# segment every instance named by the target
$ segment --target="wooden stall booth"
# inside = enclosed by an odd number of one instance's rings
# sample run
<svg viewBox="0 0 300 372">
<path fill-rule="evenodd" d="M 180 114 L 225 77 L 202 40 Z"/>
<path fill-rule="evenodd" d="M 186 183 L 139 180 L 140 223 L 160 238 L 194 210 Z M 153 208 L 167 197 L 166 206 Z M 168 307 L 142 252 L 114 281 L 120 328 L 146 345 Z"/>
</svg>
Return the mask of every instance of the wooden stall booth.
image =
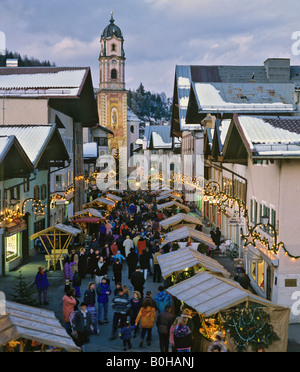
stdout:
<svg viewBox="0 0 300 372">
<path fill-rule="evenodd" d="M 195 229 L 198 225 L 202 227 L 203 225 L 200 219 L 185 213 L 179 213 L 163 220 L 159 223 L 160 227 L 165 230 L 174 230 L 184 226 L 187 226 Z"/>
<path fill-rule="evenodd" d="M 182 303 L 182 307 L 192 308 L 201 321 L 201 325 L 199 329 L 200 337 L 199 351 L 206 352 L 211 341 L 215 339 L 218 332 L 221 332 L 230 352 L 235 352 L 240 351 L 249 352 L 256 351 L 258 347 L 262 345 L 268 352 L 287 352 L 289 317 L 290 309 L 275 304 L 244 289 L 235 281 L 203 271 L 167 289 L 168 292 Z"/>
<path fill-rule="evenodd" d="M 30 236 L 30 239 L 33 240 L 39 238 L 46 252 L 45 258 L 48 263 L 48 271 L 52 263 L 54 271 L 56 270 L 56 266 L 59 261 L 61 270 L 63 270 L 62 262 L 64 255 L 68 254 L 68 249 L 72 239 L 74 237 L 81 233 L 81 230 L 72 227 L 67 225 L 61 224 L 57 224 L 53 226 L 38 232 Z"/>
</svg>

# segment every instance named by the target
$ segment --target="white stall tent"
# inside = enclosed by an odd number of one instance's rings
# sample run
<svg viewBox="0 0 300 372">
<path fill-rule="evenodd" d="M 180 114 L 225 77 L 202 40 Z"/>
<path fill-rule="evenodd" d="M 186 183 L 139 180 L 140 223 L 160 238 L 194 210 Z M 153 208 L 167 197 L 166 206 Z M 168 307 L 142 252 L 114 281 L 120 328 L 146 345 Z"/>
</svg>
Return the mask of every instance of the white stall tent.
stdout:
<svg viewBox="0 0 300 372">
<path fill-rule="evenodd" d="M 54 312 L 17 303 L 8 301 L 6 301 L 6 313 L 0 316 L 0 345 L 4 345 L 10 342 L 25 339 L 35 341 L 53 347 L 63 349 L 70 352 L 80 352 L 81 350 L 74 342 L 56 317 Z"/>
<path fill-rule="evenodd" d="M 219 263 L 215 260 L 197 251 L 192 248 L 187 247 L 185 248 L 181 248 L 175 251 L 160 255 L 156 256 L 161 269 L 162 275 L 164 279 L 168 278 L 171 274 L 178 274 L 186 269 L 194 267 L 199 269 L 200 268 L 204 268 L 205 270 L 219 274 L 227 278 L 229 278 L 231 274 Z"/>
<path fill-rule="evenodd" d="M 178 208 L 181 210 L 185 210 L 188 214 L 190 212 L 190 208 L 187 206 L 183 204 L 176 201 L 171 201 L 161 204 L 157 204 L 157 208 L 160 210 L 167 208 L 177 207 Z"/>
<path fill-rule="evenodd" d="M 160 227 L 164 228 L 162 229 L 167 229 L 174 226 L 177 227 L 176 225 L 183 224 L 191 224 L 196 226 L 197 225 L 203 225 L 200 219 L 197 218 L 193 216 L 183 213 L 179 213 L 172 216 L 161 221 L 160 222 Z"/>
<path fill-rule="evenodd" d="M 201 242 L 215 249 L 216 247 L 209 235 L 206 234 L 202 232 L 186 226 L 183 226 L 162 236 L 162 240 L 161 244 L 162 248 L 166 244 L 174 242 L 179 242 L 184 239 L 189 238 L 193 239 L 199 242 Z"/>
</svg>

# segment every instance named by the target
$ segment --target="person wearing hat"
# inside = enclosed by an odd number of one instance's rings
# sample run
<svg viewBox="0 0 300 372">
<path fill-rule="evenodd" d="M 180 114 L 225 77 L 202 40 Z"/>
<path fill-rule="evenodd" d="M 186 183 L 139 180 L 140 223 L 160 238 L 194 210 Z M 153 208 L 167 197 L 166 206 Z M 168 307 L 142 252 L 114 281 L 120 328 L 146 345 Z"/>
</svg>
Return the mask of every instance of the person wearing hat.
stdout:
<svg viewBox="0 0 300 372">
<path fill-rule="evenodd" d="M 76 312 L 74 319 L 74 334 L 78 336 L 78 346 L 81 346 L 89 342 L 89 336 L 93 328 L 91 316 L 88 310 L 87 309 L 87 304 L 83 301 L 80 305 L 80 311 Z"/>
</svg>

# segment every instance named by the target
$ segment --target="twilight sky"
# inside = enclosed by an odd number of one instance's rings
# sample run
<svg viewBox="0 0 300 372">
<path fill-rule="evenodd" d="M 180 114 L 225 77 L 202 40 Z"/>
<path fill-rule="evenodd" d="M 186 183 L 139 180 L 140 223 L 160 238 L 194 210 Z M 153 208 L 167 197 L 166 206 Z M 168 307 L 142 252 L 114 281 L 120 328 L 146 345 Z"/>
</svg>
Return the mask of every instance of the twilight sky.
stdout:
<svg viewBox="0 0 300 372">
<path fill-rule="evenodd" d="M 115 22 L 121 29 L 125 40 L 126 70 L 126 89 L 136 89 L 141 81 L 146 89 L 157 93 L 165 92 L 169 98 L 173 95 L 174 73 L 176 64 L 237 65 L 261 65 L 268 57 L 279 57 L 290 58 L 293 65 L 300 65 L 300 54 L 296 55 L 292 48 L 295 41 L 291 39 L 294 32 L 300 31 L 299 13 L 300 9 L 299 0 L 144 0 L 0 0 L 0 30 L 6 34 L 6 49 L 31 57 L 55 62 L 57 66 L 91 66 L 94 88 L 99 86 L 98 58 L 100 50 L 100 34 L 109 23 L 111 10 L 113 10 Z"/>
</svg>

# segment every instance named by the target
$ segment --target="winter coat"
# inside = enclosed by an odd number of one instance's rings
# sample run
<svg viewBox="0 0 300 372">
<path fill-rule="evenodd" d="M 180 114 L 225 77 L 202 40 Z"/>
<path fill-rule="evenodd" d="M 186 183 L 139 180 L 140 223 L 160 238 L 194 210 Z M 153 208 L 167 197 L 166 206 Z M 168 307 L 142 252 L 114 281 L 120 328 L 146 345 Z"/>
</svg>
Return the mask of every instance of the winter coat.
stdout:
<svg viewBox="0 0 300 372">
<path fill-rule="evenodd" d="M 136 271 L 132 273 L 131 278 L 131 283 L 133 286 L 135 290 L 137 290 L 143 288 L 145 281 L 144 274 L 140 271 Z"/>
<path fill-rule="evenodd" d="M 81 278 L 79 274 L 80 273 L 75 273 L 73 279 L 73 284 L 74 288 L 76 286 L 81 286 Z"/>
<path fill-rule="evenodd" d="M 112 307 L 115 312 L 115 313 L 119 313 L 124 315 L 128 313 L 131 307 L 129 299 L 127 294 L 123 293 L 125 294 L 120 295 L 118 294 L 112 301 Z"/>
<path fill-rule="evenodd" d="M 91 305 L 94 306 L 96 301 L 96 293 L 94 289 L 93 291 L 89 289 L 85 291 L 84 296 L 84 301 L 87 305 Z"/>
<path fill-rule="evenodd" d="M 121 333 L 121 339 L 124 340 L 128 340 L 132 338 L 132 333 L 136 327 L 135 325 L 133 326 L 126 326 L 122 328 Z"/>
<path fill-rule="evenodd" d="M 138 255 L 134 252 L 130 252 L 132 253 L 129 253 L 126 259 L 128 267 L 132 267 L 135 268 L 137 266 L 138 262 Z"/>
<path fill-rule="evenodd" d="M 143 239 L 139 239 L 137 243 L 137 248 L 139 255 L 142 255 L 144 250 L 146 247 L 146 241 L 145 239 L 141 240 Z"/>
<path fill-rule="evenodd" d="M 174 343 L 177 350 L 180 349 L 186 349 L 191 348 L 192 342 L 192 335 L 190 330 L 188 326 L 176 326 L 174 330 Z"/>
<path fill-rule="evenodd" d="M 77 302 L 75 298 L 65 295 L 62 299 L 63 303 L 63 319 L 65 323 L 70 322 L 69 316 L 74 310 L 75 305 L 76 307 Z"/>
<path fill-rule="evenodd" d="M 48 288 L 49 287 L 49 283 L 47 277 L 47 275 L 44 271 L 44 274 L 43 274 L 39 272 L 36 275 L 35 279 L 35 283 L 38 290 L 43 290 Z"/>
<path fill-rule="evenodd" d="M 140 257 L 140 266 L 142 270 L 146 269 L 150 270 L 150 258 L 151 256 L 149 252 L 150 251 L 144 250 L 142 255 Z"/>
<path fill-rule="evenodd" d="M 165 306 L 168 305 L 172 306 L 173 301 L 172 300 L 171 296 L 166 292 L 164 291 L 160 291 L 154 298 L 158 308 L 158 312 L 164 312 L 165 310 Z"/>
<path fill-rule="evenodd" d="M 169 334 L 170 329 L 172 324 L 174 320 L 173 315 L 170 313 L 165 311 L 160 313 L 159 313 L 157 318 L 156 323 L 158 329 L 158 333 L 161 334 Z"/>
<path fill-rule="evenodd" d="M 143 301 L 144 300 L 140 299 L 137 300 L 133 298 L 131 299 L 130 300 L 131 308 L 131 312 L 130 316 L 135 319 L 136 319 L 137 316 L 141 308 Z"/>
<path fill-rule="evenodd" d="M 88 333 L 91 329 L 92 323 L 91 315 L 89 311 L 86 311 L 86 326 L 84 326 L 84 317 L 81 311 L 77 311 L 74 318 L 74 328 L 77 332 L 82 333 L 80 332 L 88 331 Z"/>
<path fill-rule="evenodd" d="M 145 328 L 149 329 L 154 327 L 155 323 L 156 316 L 156 312 L 155 308 L 151 306 L 147 306 L 146 308 L 142 307 L 140 310 L 136 319 L 136 324 L 140 323 L 141 328 Z"/>
<path fill-rule="evenodd" d="M 98 296 L 97 297 L 97 302 L 100 303 L 107 303 L 109 300 L 108 296 L 112 293 L 111 292 L 109 285 L 106 283 L 107 284 L 100 283 L 97 287 L 96 292 Z M 109 292 L 109 295 L 106 293 Z"/>
<path fill-rule="evenodd" d="M 103 263 L 98 262 L 95 267 L 94 272 L 95 275 L 98 276 L 103 276 L 107 274 L 108 267 L 106 262 L 101 262 Z"/>
<path fill-rule="evenodd" d="M 77 264 L 76 263 L 75 261 L 70 263 L 65 263 L 64 266 L 64 279 L 65 281 L 68 277 L 71 282 L 73 279 L 73 272 L 72 267 Z"/>
</svg>

